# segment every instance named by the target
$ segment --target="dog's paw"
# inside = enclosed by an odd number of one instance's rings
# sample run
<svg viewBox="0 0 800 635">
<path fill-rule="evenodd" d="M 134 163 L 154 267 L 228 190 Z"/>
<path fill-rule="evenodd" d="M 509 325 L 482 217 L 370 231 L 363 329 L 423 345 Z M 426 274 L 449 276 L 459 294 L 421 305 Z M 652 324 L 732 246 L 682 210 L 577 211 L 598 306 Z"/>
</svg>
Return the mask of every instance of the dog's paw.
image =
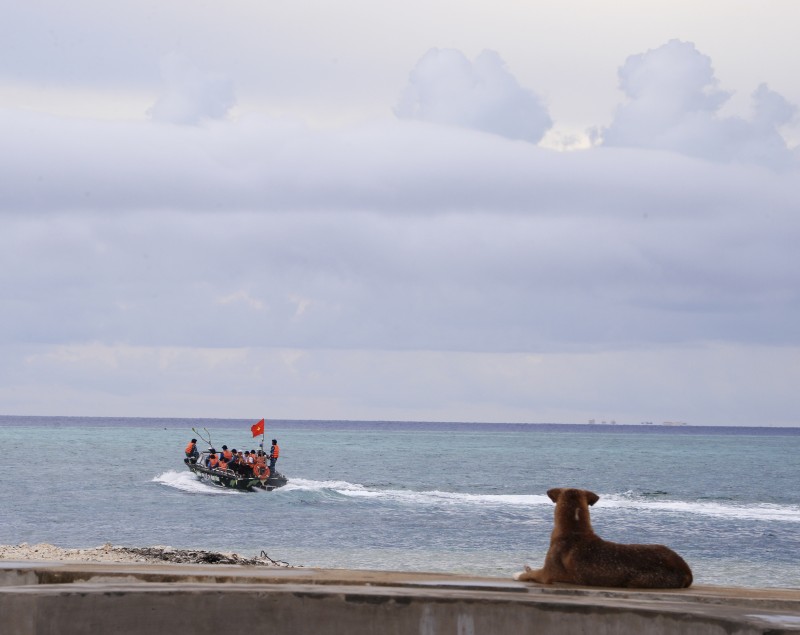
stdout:
<svg viewBox="0 0 800 635">
<path fill-rule="evenodd" d="M 514 580 L 523 581 L 531 581 L 535 579 L 532 575 L 535 571 L 529 566 L 525 564 L 525 570 L 514 574 L 513 577 Z"/>
</svg>

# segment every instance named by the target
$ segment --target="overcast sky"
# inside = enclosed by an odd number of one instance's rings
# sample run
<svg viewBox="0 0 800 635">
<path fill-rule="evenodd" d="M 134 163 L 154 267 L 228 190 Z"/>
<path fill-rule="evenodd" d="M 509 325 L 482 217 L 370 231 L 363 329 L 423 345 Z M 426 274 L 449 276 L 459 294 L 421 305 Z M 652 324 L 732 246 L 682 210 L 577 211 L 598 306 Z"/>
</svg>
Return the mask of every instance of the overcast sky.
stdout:
<svg viewBox="0 0 800 635">
<path fill-rule="evenodd" d="M 494 422 L 681 421 L 697 425 L 800 425 L 800 81 L 798 77 L 800 4 L 794 0 L 562 1 L 355 1 L 100 1 L 0 1 L 0 259 L 0 414 L 483 421 Z"/>
</svg>

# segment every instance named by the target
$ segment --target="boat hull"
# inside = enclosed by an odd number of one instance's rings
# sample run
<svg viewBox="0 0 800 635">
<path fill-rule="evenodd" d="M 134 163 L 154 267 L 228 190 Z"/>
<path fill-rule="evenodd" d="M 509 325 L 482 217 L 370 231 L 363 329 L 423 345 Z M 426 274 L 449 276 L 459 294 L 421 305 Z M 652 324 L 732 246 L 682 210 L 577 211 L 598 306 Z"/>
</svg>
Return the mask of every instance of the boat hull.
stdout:
<svg viewBox="0 0 800 635">
<path fill-rule="evenodd" d="M 189 469 L 202 481 L 215 485 L 232 489 L 247 491 L 253 491 L 260 489 L 271 491 L 286 484 L 288 478 L 276 471 L 272 472 L 267 480 L 262 480 L 245 476 L 229 470 L 210 469 L 199 463 L 193 463 L 188 458 L 183 460 Z"/>
</svg>

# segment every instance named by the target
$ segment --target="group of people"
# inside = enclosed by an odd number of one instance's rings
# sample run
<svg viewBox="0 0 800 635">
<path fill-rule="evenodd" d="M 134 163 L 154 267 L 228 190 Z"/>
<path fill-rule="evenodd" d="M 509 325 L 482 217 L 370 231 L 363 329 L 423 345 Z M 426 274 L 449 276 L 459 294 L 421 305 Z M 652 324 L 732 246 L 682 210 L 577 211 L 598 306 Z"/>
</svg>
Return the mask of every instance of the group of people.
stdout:
<svg viewBox="0 0 800 635">
<path fill-rule="evenodd" d="M 205 467 L 217 470 L 229 470 L 248 478 L 258 478 L 265 480 L 273 472 L 280 453 L 280 449 L 276 439 L 272 439 L 272 444 L 268 454 L 261 449 L 257 450 L 246 450 L 242 452 L 235 449 L 229 450 L 226 444 L 219 453 L 212 447 L 205 460 Z M 200 457 L 196 444 L 198 439 L 191 439 L 185 450 L 185 455 L 189 462 L 196 464 Z"/>
</svg>

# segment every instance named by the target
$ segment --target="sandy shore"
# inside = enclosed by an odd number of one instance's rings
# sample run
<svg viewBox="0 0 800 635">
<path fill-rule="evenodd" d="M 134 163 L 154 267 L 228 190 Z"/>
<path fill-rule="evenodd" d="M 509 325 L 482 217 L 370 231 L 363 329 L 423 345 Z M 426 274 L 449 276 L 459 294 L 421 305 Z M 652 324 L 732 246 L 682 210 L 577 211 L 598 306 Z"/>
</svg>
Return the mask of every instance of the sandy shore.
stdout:
<svg viewBox="0 0 800 635">
<path fill-rule="evenodd" d="M 232 564 L 250 566 L 291 567 L 288 563 L 273 559 L 263 552 L 260 557 L 250 558 L 241 556 L 235 553 L 221 553 L 202 550 L 182 550 L 167 546 L 137 547 L 114 546 L 109 543 L 93 548 L 63 548 L 44 543 L 30 545 L 25 542 L 18 545 L 0 545 L 0 560 L 26 561 L 31 560 L 57 562 L 162 564 L 163 563 L 198 564 Z"/>
</svg>

